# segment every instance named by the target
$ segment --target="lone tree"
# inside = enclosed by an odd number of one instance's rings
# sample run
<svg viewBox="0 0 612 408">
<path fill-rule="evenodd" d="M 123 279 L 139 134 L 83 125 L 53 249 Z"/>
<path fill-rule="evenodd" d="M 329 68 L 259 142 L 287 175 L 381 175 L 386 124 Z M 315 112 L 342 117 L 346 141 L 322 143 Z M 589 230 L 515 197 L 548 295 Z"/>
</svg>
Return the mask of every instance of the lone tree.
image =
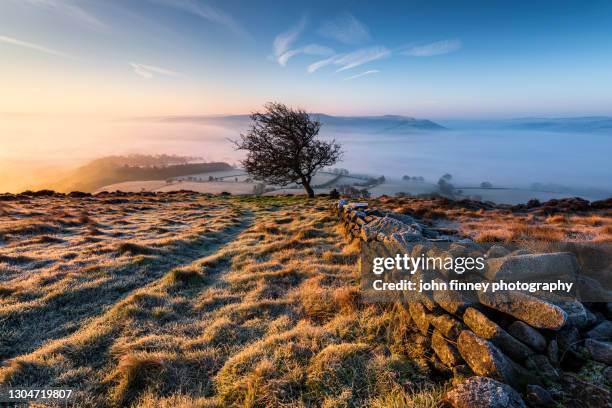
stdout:
<svg viewBox="0 0 612 408">
<path fill-rule="evenodd" d="M 311 118 L 304 110 L 291 108 L 281 103 L 266 103 L 264 113 L 256 112 L 251 115 L 252 125 L 246 133 L 240 135 L 240 139 L 234 142 L 238 150 L 247 150 L 247 156 L 241 163 L 247 172 L 255 177 L 268 183 L 283 186 L 293 183 L 302 184 L 309 197 L 314 197 L 314 192 L 311 186 L 312 177 L 320 169 L 335 164 L 341 157 L 342 153 L 341 146 L 334 141 L 328 142 L 322 141 L 317 136 L 321 126 L 320 122 Z"/>
</svg>

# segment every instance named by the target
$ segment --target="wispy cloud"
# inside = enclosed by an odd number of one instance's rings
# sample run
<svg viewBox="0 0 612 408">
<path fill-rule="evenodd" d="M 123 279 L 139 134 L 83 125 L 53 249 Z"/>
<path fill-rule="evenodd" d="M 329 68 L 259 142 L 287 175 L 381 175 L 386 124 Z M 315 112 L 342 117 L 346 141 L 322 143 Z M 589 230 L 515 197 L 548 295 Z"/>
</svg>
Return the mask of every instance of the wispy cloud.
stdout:
<svg viewBox="0 0 612 408">
<path fill-rule="evenodd" d="M 183 11 L 215 23 L 221 24 L 240 37 L 250 39 L 252 38 L 249 32 L 241 25 L 229 14 L 218 8 L 192 0 L 150 0 L 150 1 Z"/>
<path fill-rule="evenodd" d="M 135 73 L 140 76 L 146 79 L 150 79 L 157 75 L 162 75 L 172 77 L 179 77 L 182 75 L 175 71 L 168 69 L 150 65 L 131 62 L 130 65 Z"/>
<path fill-rule="evenodd" d="M 407 49 L 401 52 L 401 54 L 409 56 L 420 57 L 428 57 L 445 54 L 451 53 L 457 51 L 461 49 L 462 45 L 461 41 L 457 39 L 451 40 L 445 40 L 422 45 L 417 45 L 408 47 Z"/>
<path fill-rule="evenodd" d="M 384 46 L 374 46 L 376 47 L 363 48 L 349 53 L 336 55 L 326 59 L 318 61 L 308 66 L 307 71 L 308 73 L 312 73 L 326 66 L 331 65 L 340 66 L 335 71 L 339 72 L 354 68 L 373 61 L 389 57 L 392 52 Z"/>
<path fill-rule="evenodd" d="M 380 72 L 379 70 L 369 70 L 358 74 L 344 78 L 344 80 L 351 80 L 355 79 L 369 75 L 376 74 Z"/>
<path fill-rule="evenodd" d="M 295 25 L 288 30 L 277 35 L 273 41 L 273 49 L 274 57 L 278 60 L 284 54 L 289 51 L 291 46 L 297 39 L 304 29 L 306 25 L 306 17 L 302 17 Z"/>
<path fill-rule="evenodd" d="M 70 57 L 70 55 L 42 45 L 24 41 L 15 38 L 4 36 L 0 36 L 0 42 L 1 42 L 33 50 L 53 55 L 58 56 L 66 57 Z"/>
<path fill-rule="evenodd" d="M 40 8 L 53 11 L 66 16 L 78 22 L 91 28 L 99 30 L 108 28 L 107 25 L 95 16 L 81 7 L 71 2 L 64 0 L 25 0 L 27 3 Z"/>
<path fill-rule="evenodd" d="M 286 65 L 290 58 L 302 54 L 310 55 L 325 56 L 332 55 L 334 52 L 334 50 L 330 48 L 316 44 L 311 44 L 304 47 L 289 50 L 277 57 L 277 62 L 282 66 Z"/>
<path fill-rule="evenodd" d="M 327 21 L 319 28 L 318 33 L 325 37 L 331 38 L 346 44 L 361 44 L 370 40 L 371 38 L 368 27 L 366 26 L 351 14 L 347 13 L 335 19 Z"/>
</svg>

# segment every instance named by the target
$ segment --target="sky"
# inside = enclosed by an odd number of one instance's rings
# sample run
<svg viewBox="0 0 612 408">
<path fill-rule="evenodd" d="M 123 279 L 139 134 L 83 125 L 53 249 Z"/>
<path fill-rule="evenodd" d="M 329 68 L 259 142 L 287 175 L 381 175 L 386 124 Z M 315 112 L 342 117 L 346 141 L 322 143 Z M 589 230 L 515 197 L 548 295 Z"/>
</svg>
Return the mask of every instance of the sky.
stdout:
<svg viewBox="0 0 612 408">
<path fill-rule="evenodd" d="M 247 113 L 274 99 L 312 111 L 346 115 L 400 114 L 425 118 L 498 118 L 540 116 L 612 115 L 612 1 L 339 1 L 134 0 L 1 0 L 0 13 L 0 115 L 134 117 Z"/>
</svg>

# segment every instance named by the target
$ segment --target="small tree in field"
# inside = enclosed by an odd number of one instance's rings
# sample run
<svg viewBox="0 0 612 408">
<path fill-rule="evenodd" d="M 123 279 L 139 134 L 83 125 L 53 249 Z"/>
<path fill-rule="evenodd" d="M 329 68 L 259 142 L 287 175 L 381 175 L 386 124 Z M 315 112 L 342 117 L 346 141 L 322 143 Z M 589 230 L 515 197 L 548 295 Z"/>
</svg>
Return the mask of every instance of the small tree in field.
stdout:
<svg viewBox="0 0 612 408">
<path fill-rule="evenodd" d="M 292 109 L 281 103 L 269 103 L 265 105 L 265 111 L 253 113 L 251 117 L 252 123 L 250 129 L 245 133 L 240 135 L 240 139 L 235 142 L 237 150 L 247 150 L 247 156 L 241 163 L 249 174 L 268 183 L 283 186 L 294 183 L 302 184 L 309 197 L 314 197 L 314 192 L 311 186 L 312 177 L 318 170 L 335 164 L 340 158 L 342 154 L 341 147 L 333 140 L 328 143 L 317 138 L 322 123 L 310 118 L 309 114 L 300 109 Z"/>
</svg>

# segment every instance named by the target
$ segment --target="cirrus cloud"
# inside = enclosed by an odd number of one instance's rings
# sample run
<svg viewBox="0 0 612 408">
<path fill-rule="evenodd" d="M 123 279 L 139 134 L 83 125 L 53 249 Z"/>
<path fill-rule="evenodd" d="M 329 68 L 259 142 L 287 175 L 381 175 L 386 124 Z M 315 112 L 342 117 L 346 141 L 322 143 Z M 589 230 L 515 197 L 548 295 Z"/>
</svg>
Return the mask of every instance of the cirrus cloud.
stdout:
<svg viewBox="0 0 612 408">
<path fill-rule="evenodd" d="M 364 64 L 377 60 L 389 57 L 392 51 L 383 46 L 375 46 L 373 47 L 364 48 L 348 53 L 335 55 L 329 58 L 310 64 L 307 69 L 307 73 L 312 73 L 326 66 L 331 65 L 340 66 L 336 70 L 336 72 L 340 72 L 357 67 Z"/>
<path fill-rule="evenodd" d="M 318 31 L 319 34 L 325 37 L 334 39 L 345 44 L 360 44 L 369 41 L 371 38 L 368 27 L 366 26 L 351 14 L 347 13 L 337 18 L 324 22 Z"/>
<path fill-rule="evenodd" d="M 354 75 L 344 78 L 344 80 L 351 80 L 355 79 L 369 75 L 376 74 L 380 72 L 379 70 L 370 70 Z"/>
<path fill-rule="evenodd" d="M 177 72 L 172 70 L 151 65 L 136 63 L 132 62 L 128 65 L 130 65 L 135 73 L 139 76 L 146 79 L 150 79 L 157 75 L 162 75 L 172 77 L 179 77 L 182 75 Z"/>
<path fill-rule="evenodd" d="M 451 53 L 457 51 L 461 49 L 462 45 L 461 41 L 457 39 L 453 39 L 451 40 L 447 40 L 439 41 L 427 44 L 411 46 L 400 53 L 403 55 L 418 57 L 429 57 L 433 56 L 446 54 Z"/>
</svg>

